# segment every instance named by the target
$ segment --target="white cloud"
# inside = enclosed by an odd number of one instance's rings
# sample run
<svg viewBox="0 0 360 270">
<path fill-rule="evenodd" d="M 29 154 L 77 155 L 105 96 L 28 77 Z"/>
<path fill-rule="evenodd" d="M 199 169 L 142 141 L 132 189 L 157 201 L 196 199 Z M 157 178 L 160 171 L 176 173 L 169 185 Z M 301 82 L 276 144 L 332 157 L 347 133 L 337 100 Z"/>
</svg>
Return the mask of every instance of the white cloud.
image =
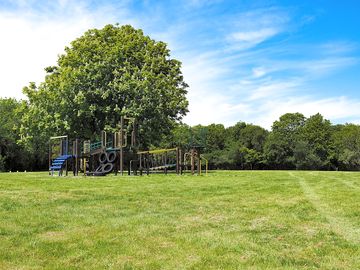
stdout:
<svg viewBox="0 0 360 270">
<path fill-rule="evenodd" d="M 70 1 L 60 0 L 57 4 L 55 9 L 51 9 L 47 12 L 35 11 L 31 10 L 26 1 L 20 1 L 19 4 L 20 9 L 13 12 L 0 11 L 0 25 L 5 26 L 0 28 L 0 35 L 2 38 L 0 45 L 0 74 L 2 74 L 2 80 L 0 92 L 0 96 L 5 97 L 25 98 L 22 94 L 22 88 L 32 81 L 39 82 L 43 81 L 45 73 L 44 68 L 51 65 L 55 65 L 59 54 L 63 53 L 64 47 L 68 45 L 73 40 L 83 34 L 88 28 L 101 27 L 108 23 L 116 23 L 116 18 L 107 6 L 92 12 L 84 3 L 80 2 L 75 3 Z M 123 14 L 124 21 L 133 22 L 127 18 L 125 9 L 122 13 L 118 9 L 117 14 Z"/>
<path fill-rule="evenodd" d="M 267 72 L 266 68 L 262 67 L 255 67 L 257 68 L 253 68 L 252 71 L 254 77 L 257 78 L 261 77 L 267 74 Z"/>
<path fill-rule="evenodd" d="M 224 67 L 213 62 L 218 59 L 212 55 L 202 54 L 204 55 L 190 56 L 190 55 L 183 59 L 183 72 L 185 80 L 190 86 L 188 94 L 190 114 L 185 117 L 184 121 L 192 125 L 200 123 L 209 123 L 226 119 L 226 112 L 228 107 L 226 97 L 221 93 L 221 89 L 216 87 L 216 81 L 228 72 Z"/>
<path fill-rule="evenodd" d="M 307 117 L 318 113 L 322 114 L 325 118 L 330 119 L 335 122 L 343 122 L 347 119 L 358 119 L 360 116 L 360 100 L 353 100 L 346 97 L 336 97 L 321 99 L 315 99 L 311 97 L 296 97 L 280 99 L 270 100 L 262 104 L 260 112 L 257 112 L 253 122 L 269 129 L 274 121 L 278 119 L 282 115 L 286 113 L 293 113 L 298 112 L 302 113 Z"/>
<path fill-rule="evenodd" d="M 353 57 L 326 57 L 326 58 L 308 61 L 304 61 L 297 64 L 299 65 L 294 65 L 295 68 L 306 70 L 309 75 L 316 76 L 328 75 L 328 74 L 350 66 L 355 64 L 359 61 L 355 58 Z"/>
<path fill-rule="evenodd" d="M 230 43 L 230 47 L 235 50 L 244 50 L 249 49 L 274 37 L 288 30 L 287 22 L 289 21 L 289 17 L 287 13 L 283 10 L 275 8 L 269 8 L 267 9 L 259 9 L 239 14 L 235 20 L 234 19 L 235 30 L 227 36 L 227 39 Z"/>
<path fill-rule="evenodd" d="M 248 31 L 244 31 L 232 33 L 229 38 L 231 41 L 235 41 L 236 43 L 236 48 L 240 50 L 241 49 L 248 49 L 255 46 L 276 35 L 281 32 L 278 29 L 274 28 L 265 28 L 256 30 Z"/>
<path fill-rule="evenodd" d="M 280 95 L 288 94 L 295 89 L 301 84 L 298 80 L 294 79 L 293 80 L 285 81 L 272 81 L 269 83 L 265 83 L 259 86 L 252 90 L 250 95 L 248 99 L 248 101 L 252 101 L 260 99 L 268 98 L 272 98 L 276 97 Z"/>
</svg>

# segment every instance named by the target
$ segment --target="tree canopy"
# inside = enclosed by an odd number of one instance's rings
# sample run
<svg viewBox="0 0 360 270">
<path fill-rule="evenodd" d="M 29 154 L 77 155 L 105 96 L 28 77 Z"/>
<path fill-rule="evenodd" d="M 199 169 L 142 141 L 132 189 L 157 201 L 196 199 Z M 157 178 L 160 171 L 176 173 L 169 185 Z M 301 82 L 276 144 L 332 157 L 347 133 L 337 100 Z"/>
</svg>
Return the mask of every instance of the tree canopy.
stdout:
<svg viewBox="0 0 360 270">
<path fill-rule="evenodd" d="M 41 127 L 45 137 L 59 133 L 66 133 L 73 137 L 87 138 L 92 139 L 103 129 L 109 129 L 117 125 L 121 116 L 135 117 L 140 127 L 141 143 L 146 146 L 151 142 L 156 142 L 162 133 L 169 133 L 174 122 L 181 119 L 187 112 L 188 102 L 186 98 L 187 90 L 187 85 L 184 81 L 181 70 L 181 63 L 177 60 L 171 58 L 169 50 L 164 42 L 154 40 L 143 34 L 142 30 L 137 30 L 130 26 L 107 25 L 102 29 L 90 29 L 82 36 L 73 41 L 70 46 L 65 48 L 65 53 L 59 56 L 57 66 L 46 68 L 47 75 L 44 82 L 37 87 L 33 83 L 23 89 L 29 100 L 28 111 L 24 117 L 22 132 L 25 140 L 33 140 Z M 37 127 L 33 127 L 33 123 L 28 119 L 37 119 Z"/>
</svg>

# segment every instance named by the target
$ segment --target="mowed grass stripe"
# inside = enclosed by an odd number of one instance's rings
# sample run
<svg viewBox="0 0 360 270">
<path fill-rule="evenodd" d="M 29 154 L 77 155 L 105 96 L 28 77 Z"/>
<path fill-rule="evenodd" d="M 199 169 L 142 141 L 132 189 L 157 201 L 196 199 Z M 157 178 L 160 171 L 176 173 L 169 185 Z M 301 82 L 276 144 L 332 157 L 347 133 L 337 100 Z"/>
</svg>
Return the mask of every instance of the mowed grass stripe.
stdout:
<svg viewBox="0 0 360 270">
<path fill-rule="evenodd" d="M 336 172 L 311 172 L 310 174 L 318 177 L 325 176 L 326 176 L 326 179 L 332 179 L 342 183 L 346 186 L 350 188 L 356 189 L 360 189 L 360 178 L 358 173 L 356 172 L 342 172 L 338 171 Z"/>
<path fill-rule="evenodd" d="M 332 176 L 331 179 L 335 179 L 335 180 L 339 181 L 348 187 L 353 189 L 360 190 L 360 186 L 357 184 L 353 182 L 355 181 L 350 180 L 349 177 L 345 178 L 344 179 L 344 175 L 343 177 Z"/>
<path fill-rule="evenodd" d="M 359 181 L 360 177 L 358 172 L 328 172 L 314 172 L 309 175 L 305 172 L 296 172 L 296 174 L 301 175 L 313 189 L 314 191 L 329 208 L 333 211 L 335 215 L 343 217 L 351 222 L 356 227 L 360 227 L 360 189 L 351 187 L 345 184 L 344 182 L 356 185 Z"/>
<path fill-rule="evenodd" d="M 298 179 L 300 185 L 304 193 L 308 200 L 312 203 L 315 208 L 329 223 L 333 231 L 347 240 L 355 244 L 360 244 L 360 228 L 354 226 L 353 224 L 343 217 L 338 216 L 327 204 L 322 201 L 318 195 L 314 190 L 307 182 L 304 177 L 297 175 L 293 172 L 289 172 L 289 175 L 294 178 Z"/>
</svg>

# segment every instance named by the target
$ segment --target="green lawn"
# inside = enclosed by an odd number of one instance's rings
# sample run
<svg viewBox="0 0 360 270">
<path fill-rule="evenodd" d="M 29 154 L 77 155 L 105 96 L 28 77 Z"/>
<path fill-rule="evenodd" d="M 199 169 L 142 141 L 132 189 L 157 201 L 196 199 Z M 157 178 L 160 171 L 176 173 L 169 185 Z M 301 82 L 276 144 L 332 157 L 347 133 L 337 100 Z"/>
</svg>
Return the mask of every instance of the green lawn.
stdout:
<svg viewBox="0 0 360 270">
<path fill-rule="evenodd" d="M 138 177 L 120 177 L 110 176 L 105 178 L 81 177 L 50 177 L 45 173 L 14 173 L 0 174 L 0 269 L 360 269 L 360 173 L 329 172 L 245 171 L 211 173 L 206 177 L 165 175 L 157 175 Z"/>
</svg>

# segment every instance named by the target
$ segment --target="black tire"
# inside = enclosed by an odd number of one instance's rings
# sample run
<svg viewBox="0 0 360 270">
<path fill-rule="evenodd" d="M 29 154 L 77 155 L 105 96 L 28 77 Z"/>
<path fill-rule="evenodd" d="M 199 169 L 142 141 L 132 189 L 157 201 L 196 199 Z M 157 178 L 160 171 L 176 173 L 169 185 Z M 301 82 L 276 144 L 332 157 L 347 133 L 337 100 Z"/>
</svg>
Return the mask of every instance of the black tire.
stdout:
<svg viewBox="0 0 360 270">
<path fill-rule="evenodd" d="M 102 169 L 102 172 L 106 174 L 110 173 L 113 169 L 114 168 L 114 164 L 110 163 L 106 163 L 106 165 L 105 163 Z"/>
<path fill-rule="evenodd" d="M 107 162 L 107 155 L 104 151 L 104 153 L 101 153 L 99 157 L 99 161 L 102 165 L 103 164 Z"/>
<path fill-rule="evenodd" d="M 117 155 L 116 156 L 116 152 L 109 152 L 107 155 L 107 159 L 108 163 L 114 163 L 116 159 Z"/>
<path fill-rule="evenodd" d="M 96 169 L 95 172 L 102 172 L 103 170 L 104 164 L 100 164 Z"/>
</svg>

